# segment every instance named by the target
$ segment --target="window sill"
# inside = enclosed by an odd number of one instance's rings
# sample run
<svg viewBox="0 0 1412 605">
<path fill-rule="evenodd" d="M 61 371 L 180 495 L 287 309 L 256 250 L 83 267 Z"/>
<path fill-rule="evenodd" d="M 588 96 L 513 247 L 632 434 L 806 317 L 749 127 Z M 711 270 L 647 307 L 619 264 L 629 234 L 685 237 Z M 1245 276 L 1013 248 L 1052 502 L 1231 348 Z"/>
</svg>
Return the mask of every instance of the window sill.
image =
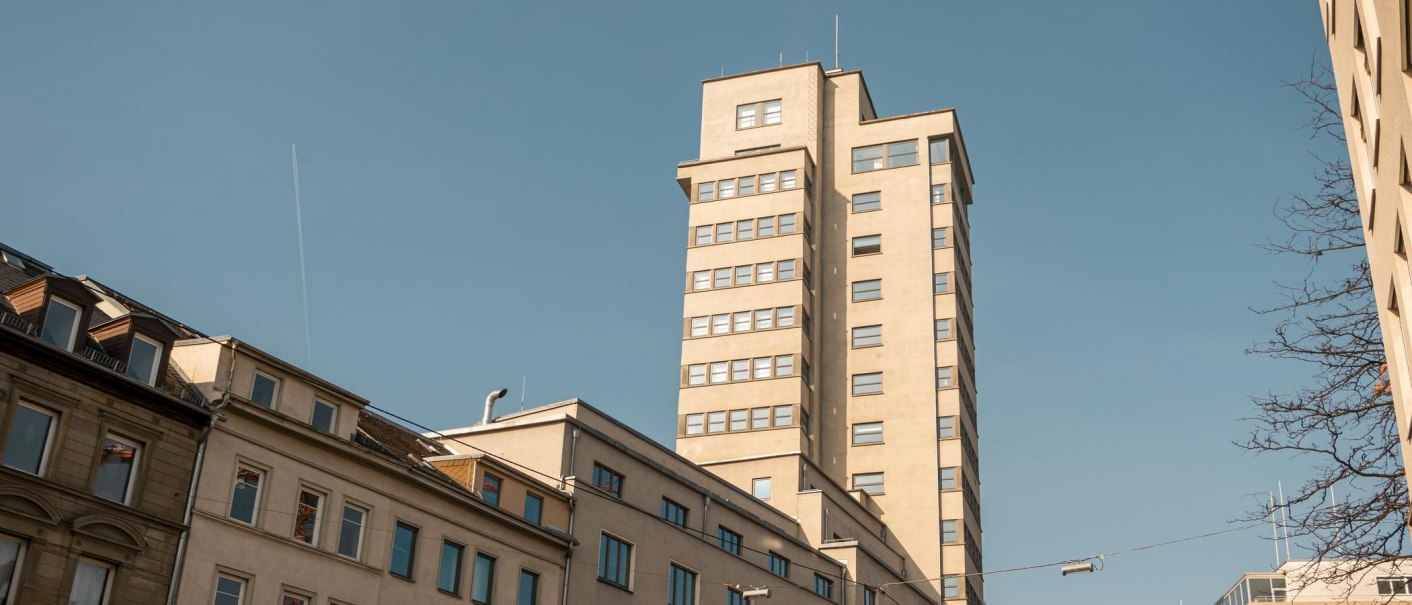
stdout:
<svg viewBox="0 0 1412 605">
<path fill-rule="evenodd" d="M 770 127 L 778 126 L 782 125 L 782 122 L 778 122 L 773 124 L 761 124 L 752 126 L 744 127 L 737 126 L 736 129 L 737 132 L 741 131 L 752 130 Z"/>
<path fill-rule="evenodd" d="M 875 301 L 883 300 L 883 297 L 876 297 L 878 298 L 862 299 L 863 300 L 855 299 L 850 300 L 853 303 L 861 303 Z"/>
<path fill-rule="evenodd" d="M 861 444 L 855 443 L 851 443 L 851 447 L 863 447 L 883 445 L 886 443 L 883 441 L 878 442 L 866 443 Z"/>
<path fill-rule="evenodd" d="M 877 344 L 865 345 L 851 345 L 849 349 L 861 349 L 876 348 L 881 347 L 884 345 L 881 343 Z"/>
<path fill-rule="evenodd" d="M 631 594 L 633 594 L 633 590 L 627 587 L 603 578 L 601 577 L 596 577 L 597 582 Z"/>
<path fill-rule="evenodd" d="M 850 256 L 854 258 L 881 255 L 883 251 L 876 251 L 878 252 L 857 253 L 855 252 Z"/>
<path fill-rule="evenodd" d="M 851 210 L 851 214 L 859 214 L 882 211 L 881 207 L 878 208 L 874 208 L 861 210 Z"/>
<path fill-rule="evenodd" d="M 389 570 L 387 574 L 392 577 L 410 583 L 416 583 L 412 578 L 393 572 Z"/>
<path fill-rule="evenodd" d="M 877 396 L 885 394 L 881 391 L 873 393 L 862 393 L 864 394 L 852 393 L 851 396 L 854 397 L 862 397 Z"/>
<path fill-rule="evenodd" d="M 904 168 L 915 167 L 920 165 L 918 161 L 913 163 L 895 166 L 890 166 L 861 171 L 854 171 L 850 173 L 853 175 L 866 174 Z"/>
</svg>

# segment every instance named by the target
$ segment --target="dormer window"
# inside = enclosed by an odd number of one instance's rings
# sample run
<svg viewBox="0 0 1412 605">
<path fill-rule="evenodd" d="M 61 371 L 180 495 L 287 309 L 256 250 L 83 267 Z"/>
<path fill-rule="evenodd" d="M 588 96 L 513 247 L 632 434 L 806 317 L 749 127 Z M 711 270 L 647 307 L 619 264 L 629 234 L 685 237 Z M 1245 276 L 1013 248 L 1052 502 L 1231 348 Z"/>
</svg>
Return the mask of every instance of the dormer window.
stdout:
<svg viewBox="0 0 1412 605">
<path fill-rule="evenodd" d="M 41 339 L 69 351 L 73 351 L 79 325 L 79 318 L 83 315 L 80 307 L 57 297 L 51 297 L 47 306 L 41 332 Z"/>
<path fill-rule="evenodd" d="M 163 347 L 159 342 L 141 334 L 134 333 L 126 370 L 128 376 L 150 385 L 157 385 L 157 371 L 161 364 Z"/>
<path fill-rule="evenodd" d="M 256 370 L 251 389 L 250 401 L 262 406 L 273 409 L 277 400 L 280 383 L 278 379 Z"/>
<path fill-rule="evenodd" d="M 319 400 L 315 400 L 310 423 L 314 428 L 326 432 L 333 432 L 336 418 L 337 409 L 335 405 Z"/>
</svg>

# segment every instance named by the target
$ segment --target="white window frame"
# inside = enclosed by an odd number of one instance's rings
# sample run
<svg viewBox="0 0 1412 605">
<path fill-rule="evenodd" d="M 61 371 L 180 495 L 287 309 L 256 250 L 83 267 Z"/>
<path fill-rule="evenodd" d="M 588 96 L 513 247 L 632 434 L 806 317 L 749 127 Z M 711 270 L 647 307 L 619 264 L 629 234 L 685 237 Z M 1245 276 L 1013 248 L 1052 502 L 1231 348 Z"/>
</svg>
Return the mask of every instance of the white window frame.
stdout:
<svg viewBox="0 0 1412 605">
<path fill-rule="evenodd" d="M 316 398 L 313 404 L 313 408 L 310 418 L 310 425 L 317 429 L 332 433 L 336 431 L 340 409 L 339 405 Z M 320 406 L 328 407 L 331 411 L 329 426 L 325 428 L 314 426 L 314 419 Z"/>
<path fill-rule="evenodd" d="M 789 170 L 779 172 L 779 190 L 791 190 L 797 188 L 797 172 L 794 170 Z"/>
<path fill-rule="evenodd" d="M 24 566 L 28 543 L 24 540 L 16 537 L 5 535 L 0 535 L 0 542 L 8 542 L 16 545 L 15 563 L 8 579 L 8 589 L 4 592 L 0 592 L 0 599 L 7 603 L 20 603 L 16 597 L 19 592 L 20 579 L 24 571 Z"/>
<path fill-rule="evenodd" d="M 133 487 L 136 482 L 137 473 L 142 459 L 143 451 L 142 444 L 132 439 L 108 431 L 104 437 L 105 441 L 110 439 L 119 443 L 133 448 L 135 453 L 131 465 L 128 470 L 128 474 L 121 500 L 113 500 L 125 505 L 130 505 L 134 491 Z M 94 487 L 96 488 L 96 479 Z"/>
<path fill-rule="evenodd" d="M 104 583 L 100 594 L 99 605 L 106 605 L 110 602 L 113 584 L 117 569 L 115 565 L 99 560 L 86 557 L 82 557 L 77 560 L 73 575 L 70 581 L 69 594 L 71 600 L 76 581 L 78 578 L 79 566 L 87 564 L 93 567 L 105 570 Z"/>
<path fill-rule="evenodd" d="M 687 382 L 688 386 L 706 385 L 707 368 L 707 364 L 692 364 L 687 366 Z"/>
<path fill-rule="evenodd" d="M 883 421 L 866 422 L 854 423 L 851 427 L 851 445 L 857 446 L 862 445 L 867 445 L 880 444 L 884 443 L 884 425 Z M 860 435 L 864 438 L 860 440 Z M 871 437 L 876 434 L 875 438 Z"/>
<path fill-rule="evenodd" d="M 851 476 L 851 489 L 865 492 L 871 496 L 876 495 L 880 495 L 885 493 L 885 474 L 881 471 L 874 472 L 856 473 Z M 868 480 L 864 483 L 860 484 L 860 478 Z M 869 491 L 869 489 L 875 487 L 877 491 Z M 872 479 L 876 479 L 875 483 Z"/>
<path fill-rule="evenodd" d="M 684 434 L 689 435 L 695 435 L 704 434 L 705 430 L 705 416 L 700 412 L 695 414 L 687 414 L 685 417 Z"/>
<path fill-rule="evenodd" d="M 282 387 L 282 381 L 278 377 L 257 369 L 253 372 L 250 390 L 251 399 L 252 403 L 263 406 L 264 405 L 253 400 L 255 385 L 261 376 L 273 381 L 274 387 L 268 409 L 274 410 L 278 409 L 279 397 Z"/>
<path fill-rule="evenodd" d="M 82 307 L 56 296 L 51 295 L 46 306 L 45 317 L 45 323 L 49 322 L 50 316 L 47 305 L 58 304 L 73 310 L 75 314 L 73 324 L 70 328 L 68 337 L 68 341 L 66 345 L 61 345 L 66 351 L 74 352 L 77 341 L 77 336 L 80 324 L 82 323 L 83 311 Z"/>
<path fill-rule="evenodd" d="M 361 560 L 366 537 L 368 521 L 371 514 L 370 508 L 345 500 L 340 510 L 339 522 L 338 543 L 334 545 L 334 554 L 353 560 Z M 351 556 L 341 552 L 343 529 L 345 521 L 344 512 L 349 508 L 362 512 L 362 520 L 358 525 L 357 540 L 354 546 L 355 553 Z"/>
<path fill-rule="evenodd" d="M 710 335 L 710 316 L 690 317 L 689 324 L 689 335 L 694 338 L 699 337 L 704 337 Z"/>
<path fill-rule="evenodd" d="M 165 346 L 153 339 L 136 332 L 133 332 L 134 340 L 139 340 L 154 347 L 155 350 L 153 354 L 151 370 L 149 377 L 138 379 L 147 384 L 155 386 L 160 368 L 160 364 Z M 132 356 L 136 351 L 135 347 L 130 347 L 127 365 L 128 369 L 132 367 Z"/>
<path fill-rule="evenodd" d="M 220 587 L 220 583 L 222 579 L 226 579 L 236 583 L 239 587 L 239 593 L 235 594 L 237 605 L 242 605 L 247 602 L 245 598 L 249 583 L 246 578 L 223 572 L 218 572 L 212 594 L 211 603 L 214 605 L 219 597 L 223 594 Z"/>
<path fill-rule="evenodd" d="M 226 513 L 226 518 L 239 523 L 251 526 L 259 526 L 262 500 L 267 483 L 268 473 L 265 469 L 238 460 L 233 478 L 229 502 Z M 248 522 L 231 516 L 233 512 L 230 507 L 234 505 L 234 497 L 241 480 L 239 471 L 243 468 L 259 475 L 260 479 L 256 487 L 255 494 L 253 500 L 251 518 Z"/>
<path fill-rule="evenodd" d="M 789 405 L 781 405 L 772 407 L 772 427 L 788 427 L 793 425 L 793 406 Z"/>
<path fill-rule="evenodd" d="M 772 496 L 772 477 L 760 477 L 758 478 L 753 478 L 751 484 L 751 494 L 758 499 L 763 500 L 769 500 Z M 764 496 L 760 495 L 762 485 L 763 486 Z"/>
<path fill-rule="evenodd" d="M 48 430 L 44 440 L 38 467 L 33 475 L 42 477 L 46 475 L 52 453 L 60 419 L 59 413 L 25 400 L 18 400 L 18 407 L 23 407 L 46 416 L 50 418 Z M 14 414 L 12 413 L 10 419 L 10 425 L 6 428 L 7 432 L 5 447 L 9 447 L 10 440 L 14 437 L 8 433 L 14 429 Z M 22 472 L 28 473 L 28 471 L 5 465 L 9 468 L 13 468 Z M 0 450 L 0 456 L 3 456 L 3 450 Z M 4 464 L 1 459 L 0 464 Z"/>
<path fill-rule="evenodd" d="M 322 531 L 322 520 L 328 497 L 326 493 L 306 485 L 300 485 L 296 495 L 294 521 L 290 536 L 297 542 L 302 542 L 313 547 L 318 547 Z M 301 508 L 305 506 L 303 499 L 305 492 L 318 498 L 317 504 L 314 508 L 314 514 L 313 527 L 308 541 L 303 541 L 293 535 L 299 526 Z"/>
</svg>

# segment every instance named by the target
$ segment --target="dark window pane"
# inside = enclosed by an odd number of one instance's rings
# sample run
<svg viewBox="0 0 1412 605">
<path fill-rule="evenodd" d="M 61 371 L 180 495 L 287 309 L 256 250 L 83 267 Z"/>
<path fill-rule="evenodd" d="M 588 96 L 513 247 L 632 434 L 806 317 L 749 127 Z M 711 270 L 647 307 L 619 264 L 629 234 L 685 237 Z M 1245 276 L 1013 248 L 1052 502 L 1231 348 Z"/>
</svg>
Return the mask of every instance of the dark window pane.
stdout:
<svg viewBox="0 0 1412 605">
<path fill-rule="evenodd" d="M 40 472 L 54 418 L 37 410 L 24 405 L 18 405 L 14 413 L 5 449 L 3 463 L 7 466 L 33 474 Z"/>
<path fill-rule="evenodd" d="M 365 516 L 365 511 L 351 506 L 344 506 L 340 529 L 340 535 L 338 549 L 339 554 L 352 558 L 358 558 L 360 552 Z"/>
<path fill-rule="evenodd" d="M 334 406 L 319 401 L 315 401 L 313 414 L 311 420 L 311 425 L 315 428 L 327 432 L 332 432 L 334 427 L 335 410 Z"/>
<path fill-rule="evenodd" d="M 524 518 L 532 523 L 538 525 L 542 523 L 542 516 L 543 498 L 532 494 L 527 494 L 526 497 L 524 511 Z"/>
<path fill-rule="evenodd" d="M 478 554 L 476 557 L 471 599 L 473 603 L 489 604 L 493 591 L 493 584 L 495 559 L 483 554 Z"/>
<path fill-rule="evenodd" d="M 448 542 L 443 542 L 437 584 L 438 589 L 453 594 L 459 594 L 461 577 L 462 559 L 464 548 L 459 545 Z"/>
<path fill-rule="evenodd" d="M 488 473 L 484 473 L 482 481 L 482 491 L 481 495 L 483 500 L 492 505 L 499 506 L 500 500 L 500 495 L 501 479 Z"/>
<path fill-rule="evenodd" d="M 411 578 L 414 561 L 416 541 L 418 529 L 399 522 L 396 526 L 394 532 L 394 541 L 391 555 L 390 572 L 405 578 Z"/>
<path fill-rule="evenodd" d="M 77 309 L 53 299 L 51 299 L 47 307 L 40 336 L 45 341 L 68 350 L 72 350 L 79 314 Z"/>
<path fill-rule="evenodd" d="M 258 502 L 258 497 L 262 479 L 262 473 L 242 466 L 238 467 L 235 485 L 233 489 L 229 516 L 233 519 L 247 523 L 254 523 Z"/>
<path fill-rule="evenodd" d="M 522 569 L 520 573 L 517 601 L 517 605 L 535 605 L 538 599 L 537 597 L 538 583 L 539 575 Z"/>
<path fill-rule="evenodd" d="M 136 445 L 109 436 L 105 439 L 95 480 L 94 494 L 113 501 L 126 503 L 133 469 L 140 453 Z"/>
</svg>

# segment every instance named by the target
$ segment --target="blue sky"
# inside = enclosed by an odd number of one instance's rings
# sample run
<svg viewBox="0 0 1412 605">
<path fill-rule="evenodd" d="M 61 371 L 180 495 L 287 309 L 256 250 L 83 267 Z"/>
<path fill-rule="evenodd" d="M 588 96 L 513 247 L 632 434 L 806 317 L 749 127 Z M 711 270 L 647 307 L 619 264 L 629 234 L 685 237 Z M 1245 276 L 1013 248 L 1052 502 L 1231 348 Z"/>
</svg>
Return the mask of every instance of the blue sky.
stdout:
<svg viewBox="0 0 1412 605">
<path fill-rule="evenodd" d="M 377 402 L 433 425 L 465 425 L 477 418 L 485 391 L 527 380 L 530 405 L 580 396 L 667 444 L 673 438 L 686 216 L 673 166 L 697 154 L 700 78 L 831 55 L 833 13 L 842 14 L 842 65 L 864 70 L 881 115 L 958 107 L 978 183 L 972 209 L 986 567 L 996 569 L 1119 549 L 1223 528 L 1279 480 L 1298 481 L 1308 461 L 1250 458 L 1230 444 L 1245 433 L 1251 395 L 1294 388 L 1303 369 L 1242 354 L 1272 322 L 1247 310 L 1275 300 L 1274 281 L 1301 277 L 1301 263 L 1268 255 L 1255 245 L 1279 231 L 1270 209 L 1282 195 L 1311 189 L 1315 147 L 1300 126 L 1308 111 L 1279 81 L 1298 77 L 1326 51 L 1315 1 L 859 2 L 554 4 L 468 2 L 0 3 L 0 239 L 69 272 L 92 275 L 210 333 L 235 335 L 293 361 L 304 361 L 289 145 L 299 143 L 315 371 Z M 1254 531 L 1113 558 L 1102 573 L 1063 579 L 1053 570 L 994 575 L 986 581 L 991 603 L 1212 602 L 1241 572 L 1269 567 L 1272 547 Z"/>
</svg>

